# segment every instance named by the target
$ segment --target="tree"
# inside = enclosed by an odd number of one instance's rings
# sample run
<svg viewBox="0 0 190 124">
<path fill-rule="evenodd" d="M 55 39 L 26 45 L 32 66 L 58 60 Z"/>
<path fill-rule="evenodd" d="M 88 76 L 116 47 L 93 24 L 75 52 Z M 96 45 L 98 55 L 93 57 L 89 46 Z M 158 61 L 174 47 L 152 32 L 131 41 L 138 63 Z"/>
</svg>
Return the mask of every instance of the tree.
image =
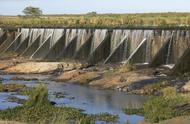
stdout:
<svg viewBox="0 0 190 124">
<path fill-rule="evenodd" d="M 26 16 L 33 17 L 38 17 L 42 15 L 42 10 L 40 10 L 40 8 L 29 6 L 30 7 L 26 7 L 23 11 L 23 12 Z"/>
<path fill-rule="evenodd" d="M 87 15 L 94 16 L 98 15 L 97 14 L 97 12 L 93 11 L 92 12 L 88 12 Z"/>
</svg>

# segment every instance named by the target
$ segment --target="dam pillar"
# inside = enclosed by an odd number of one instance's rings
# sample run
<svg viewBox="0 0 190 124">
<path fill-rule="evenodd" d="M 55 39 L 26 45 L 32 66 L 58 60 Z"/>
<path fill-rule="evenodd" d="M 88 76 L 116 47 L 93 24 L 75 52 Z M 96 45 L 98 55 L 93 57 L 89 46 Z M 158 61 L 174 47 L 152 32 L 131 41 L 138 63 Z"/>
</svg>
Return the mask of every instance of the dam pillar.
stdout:
<svg viewBox="0 0 190 124">
<path fill-rule="evenodd" d="M 0 52 L 3 52 L 8 48 L 15 38 L 15 32 L 13 31 L 9 32 L 7 32 L 7 37 L 5 41 L 0 45 Z"/>
<path fill-rule="evenodd" d="M 5 33 L 4 31 L 0 37 L 0 46 L 7 38 L 7 32 L 5 30 Z"/>
<path fill-rule="evenodd" d="M 185 51 L 183 55 L 180 57 L 175 65 L 172 70 L 172 74 L 178 74 L 188 72 L 190 72 L 190 45 Z"/>
</svg>

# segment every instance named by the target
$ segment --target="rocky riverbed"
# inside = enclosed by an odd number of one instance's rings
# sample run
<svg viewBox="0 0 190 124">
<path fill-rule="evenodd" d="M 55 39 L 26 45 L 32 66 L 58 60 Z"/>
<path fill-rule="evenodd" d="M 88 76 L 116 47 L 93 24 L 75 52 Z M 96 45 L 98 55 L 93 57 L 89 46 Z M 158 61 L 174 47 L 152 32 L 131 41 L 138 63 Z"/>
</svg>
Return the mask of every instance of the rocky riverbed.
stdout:
<svg viewBox="0 0 190 124">
<path fill-rule="evenodd" d="M 188 80 L 190 79 L 188 74 L 176 77 L 170 75 L 170 69 L 165 67 L 153 68 L 148 68 L 147 65 L 138 65 L 134 66 L 117 64 L 118 65 L 90 65 L 82 63 L 76 62 L 68 62 L 70 61 L 64 62 L 65 61 L 59 62 L 50 62 L 32 61 L 19 58 L 9 58 L 7 59 L 0 60 L 0 65 L 1 73 L 6 73 L 11 74 L 9 73 L 24 74 L 49 74 L 53 76 L 51 80 L 54 80 L 59 82 L 70 83 L 74 83 L 96 87 L 103 89 L 111 89 L 121 91 L 138 94 L 146 94 L 150 95 L 155 94 L 159 94 L 160 89 L 169 86 L 175 87 L 181 92 L 186 92 L 190 91 Z M 18 80 L 17 77 L 13 77 L 14 80 Z M 26 81 L 27 79 L 22 78 Z"/>
</svg>

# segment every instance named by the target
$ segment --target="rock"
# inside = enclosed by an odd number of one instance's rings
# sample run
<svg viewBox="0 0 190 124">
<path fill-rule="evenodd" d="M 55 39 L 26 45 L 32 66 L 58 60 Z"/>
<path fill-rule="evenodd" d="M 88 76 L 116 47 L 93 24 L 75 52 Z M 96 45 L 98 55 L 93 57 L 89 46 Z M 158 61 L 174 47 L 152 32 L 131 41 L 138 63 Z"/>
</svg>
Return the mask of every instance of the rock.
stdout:
<svg viewBox="0 0 190 124">
<path fill-rule="evenodd" d="M 186 92 L 190 92 L 190 81 L 188 81 L 182 88 L 183 91 Z"/>
<path fill-rule="evenodd" d="M 29 81 L 33 80 L 34 82 L 34 80 L 37 81 L 39 79 L 35 78 L 30 78 L 18 77 L 14 76 L 16 77 L 13 77 L 9 80 L 16 80 L 14 81 L 18 80 Z"/>
<path fill-rule="evenodd" d="M 74 82 L 78 82 L 80 84 L 88 84 L 92 81 L 98 80 L 102 77 L 101 76 L 98 72 L 86 72 L 82 74 L 78 75 L 80 76 L 75 76 L 77 77 L 73 79 Z"/>
<path fill-rule="evenodd" d="M 66 95 L 62 92 L 57 92 L 54 94 L 56 98 L 64 98 L 65 96 Z"/>
<path fill-rule="evenodd" d="M 0 81 L 3 81 L 4 80 L 1 76 L 0 79 Z"/>
<path fill-rule="evenodd" d="M 78 76 L 83 73 L 82 71 L 78 70 L 73 70 L 71 71 L 65 72 L 58 77 L 57 78 L 58 81 L 68 81 Z"/>
<path fill-rule="evenodd" d="M 24 99 L 20 99 L 14 96 L 10 96 L 8 99 L 9 102 L 14 102 L 19 104 L 23 104 L 27 101 Z"/>
<path fill-rule="evenodd" d="M 57 102 L 51 101 L 50 100 L 51 105 L 55 105 L 56 103 Z"/>
</svg>

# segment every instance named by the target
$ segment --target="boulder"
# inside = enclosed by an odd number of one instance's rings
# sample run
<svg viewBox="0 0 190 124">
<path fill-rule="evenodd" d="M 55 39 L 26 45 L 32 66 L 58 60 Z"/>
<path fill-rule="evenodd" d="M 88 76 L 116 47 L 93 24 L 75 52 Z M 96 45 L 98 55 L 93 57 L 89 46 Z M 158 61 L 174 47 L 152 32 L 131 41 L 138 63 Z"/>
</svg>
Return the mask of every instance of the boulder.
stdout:
<svg viewBox="0 0 190 124">
<path fill-rule="evenodd" d="M 65 72 L 58 77 L 57 78 L 58 81 L 68 81 L 78 76 L 83 73 L 81 70 L 71 70 L 73 71 L 69 71 Z"/>
<path fill-rule="evenodd" d="M 188 81 L 182 88 L 183 91 L 186 92 L 190 92 L 190 81 Z"/>
</svg>

